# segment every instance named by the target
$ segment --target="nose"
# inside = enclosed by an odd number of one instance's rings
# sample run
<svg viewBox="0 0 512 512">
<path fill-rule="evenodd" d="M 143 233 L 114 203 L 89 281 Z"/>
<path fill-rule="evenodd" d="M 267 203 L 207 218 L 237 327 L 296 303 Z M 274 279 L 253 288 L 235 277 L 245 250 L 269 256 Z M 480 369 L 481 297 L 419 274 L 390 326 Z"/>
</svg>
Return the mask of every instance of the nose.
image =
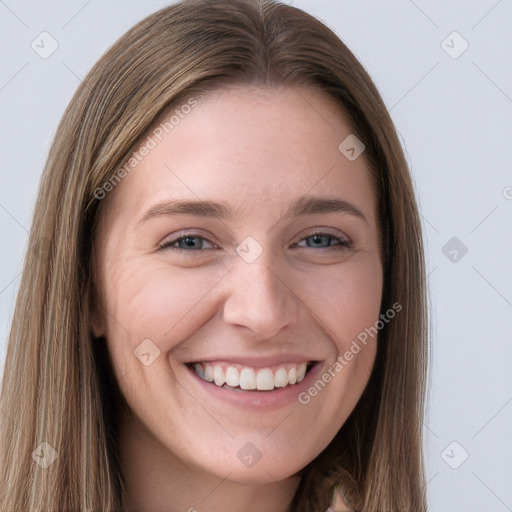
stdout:
<svg viewBox="0 0 512 512">
<path fill-rule="evenodd" d="M 276 266 L 269 252 L 265 251 L 254 261 L 249 263 L 239 256 L 234 258 L 234 268 L 229 272 L 227 281 L 224 283 L 227 288 L 223 311 L 224 321 L 229 324 L 246 327 L 252 331 L 260 339 L 270 339 L 278 334 L 280 330 L 293 323 L 298 319 L 300 301 L 294 292 L 292 284 Z"/>
</svg>

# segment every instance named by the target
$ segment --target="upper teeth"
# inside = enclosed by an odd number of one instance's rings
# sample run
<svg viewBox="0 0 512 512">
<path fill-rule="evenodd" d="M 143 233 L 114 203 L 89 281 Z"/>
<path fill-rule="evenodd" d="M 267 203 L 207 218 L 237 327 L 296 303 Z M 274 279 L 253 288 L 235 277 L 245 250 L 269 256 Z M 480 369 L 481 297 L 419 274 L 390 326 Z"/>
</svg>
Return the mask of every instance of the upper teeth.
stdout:
<svg viewBox="0 0 512 512">
<path fill-rule="evenodd" d="M 307 366 L 307 361 L 299 364 L 291 363 L 279 365 L 271 368 L 269 367 L 258 369 L 236 364 L 212 364 L 203 362 L 194 364 L 194 370 L 197 375 L 208 382 L 212 382 L 221 387 L 226 384 L 231 387 L 239 387 L 244 390 L 271 390 L 275 388 L 281 388 L 302 381 L 305 377 Z"/>
</svg>

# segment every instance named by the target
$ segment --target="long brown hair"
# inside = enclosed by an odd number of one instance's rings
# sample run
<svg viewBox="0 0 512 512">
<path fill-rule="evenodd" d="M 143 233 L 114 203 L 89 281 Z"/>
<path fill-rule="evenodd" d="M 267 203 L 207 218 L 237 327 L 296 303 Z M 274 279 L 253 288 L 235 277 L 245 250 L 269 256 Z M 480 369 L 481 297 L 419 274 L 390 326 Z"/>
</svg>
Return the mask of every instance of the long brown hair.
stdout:
<svg viewBox="0 0 512 512">
<path fill-rule="evenodd" d="M 104 343 L 94 340 L 88 328 L 92 292 L 92 249 L 100 202 L 95 193 L 121 168 L 154 121 L 169 108 L 202 91 L 215 90 L 227 82 L 263 85 L 311 86 L 334 99 L 346 113 L 357 137 L 363 141 L 377 200 L 384 270 L 381 314 L 398 302 L 403 310 L 379 332 L 376 361 L 368 384 L 356 407 L 329 446 L 305 468 L 291 507 L 292 512 L 325 512 L 334 485 L 341 482 L 357 509 L 366 512 L 426 512 L 422 448 L 422 430 L 427 372 L 427 307 L 423 244 L 418 211 L 407 163 L 390 116 L 370 77 L 340 39 L 317 19 L 294 7 L 269 0 L 187 0 L 158 11 L 134 26 L 103 55 L 80 85 L 63 116 L 48 156 L 40 186 L 9 339 L 2 383 L 0 435 L 1 512 L 123 511 L 123 479 L 117 456 L 115 410 L 120 399 Z"/>
</svg>

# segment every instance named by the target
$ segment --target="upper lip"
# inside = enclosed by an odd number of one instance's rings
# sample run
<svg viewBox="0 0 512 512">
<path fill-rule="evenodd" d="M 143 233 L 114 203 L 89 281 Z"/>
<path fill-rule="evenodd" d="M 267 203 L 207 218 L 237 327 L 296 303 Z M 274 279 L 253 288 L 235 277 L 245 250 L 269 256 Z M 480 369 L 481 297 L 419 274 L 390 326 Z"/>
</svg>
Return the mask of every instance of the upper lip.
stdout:
<svg viewBox="0 0 512 512">
<path fill-rule="evenodd" d="M 207 362 L 223 362 L 244 365 L 256 368 L 262 368 L 287 363 L 318 362 L 319 358 L 314 358 L 306 355 L 298 354 L 281 354 L 281 355 L 258 357 L 240 356 L 226 355 L 210 356 L 201 358 L 197 358 L 189 361 L 185 361 L 184 364 L 189 364 Z"/>
</svg>

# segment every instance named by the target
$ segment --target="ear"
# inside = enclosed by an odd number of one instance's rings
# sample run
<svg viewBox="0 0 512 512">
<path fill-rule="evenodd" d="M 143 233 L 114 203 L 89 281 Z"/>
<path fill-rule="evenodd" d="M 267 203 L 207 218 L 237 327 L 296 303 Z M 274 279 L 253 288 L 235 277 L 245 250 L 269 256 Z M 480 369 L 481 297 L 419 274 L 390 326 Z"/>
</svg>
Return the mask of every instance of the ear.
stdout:
<svg viewBox="0 0 512 512">
<path fill-rule="evenodd" d="M 95 338 L 101 338 L 105 333 L 104 320 L 104 316 L 102 313 L 102 308 L 100 303 L 97 299 L 95 294 L 91 292 L 91 296 L 89 312 L 89 330 L 91 331 Z"/>
<path fill-rule="evenodd" d="M 99 338 L 105 334 L 105 320 L 104 309 L 100 297 L 93 280 L 90 284 L 89 289 L 89 319 L 88 326 L 94 337 Z"/>
<path fill-rule="evenodd" d="M 104 323 L 103 316 L 100 312 L 101 307 L 98 302 L 95 301 L 91 303 L 89 322 L 89 328 L 95 338 L 101 338 L 105 333 Z"/>
<path fill-rule="evenodd" d="M 98 270 L 96 265 L 98 257 L 95 244 L 93 239 L 91 255 L 90 273 L 88 287 L 87 286 L 89 303 L 88 305 L 89 315 L 88 326 L 89 330 L 95 338 L 99 338 L 105 335 L 105 320 L 104 309 L 102 303 L 101 295 L 98 289 L 98 283 L 100 282 Z"/>
</svg>

